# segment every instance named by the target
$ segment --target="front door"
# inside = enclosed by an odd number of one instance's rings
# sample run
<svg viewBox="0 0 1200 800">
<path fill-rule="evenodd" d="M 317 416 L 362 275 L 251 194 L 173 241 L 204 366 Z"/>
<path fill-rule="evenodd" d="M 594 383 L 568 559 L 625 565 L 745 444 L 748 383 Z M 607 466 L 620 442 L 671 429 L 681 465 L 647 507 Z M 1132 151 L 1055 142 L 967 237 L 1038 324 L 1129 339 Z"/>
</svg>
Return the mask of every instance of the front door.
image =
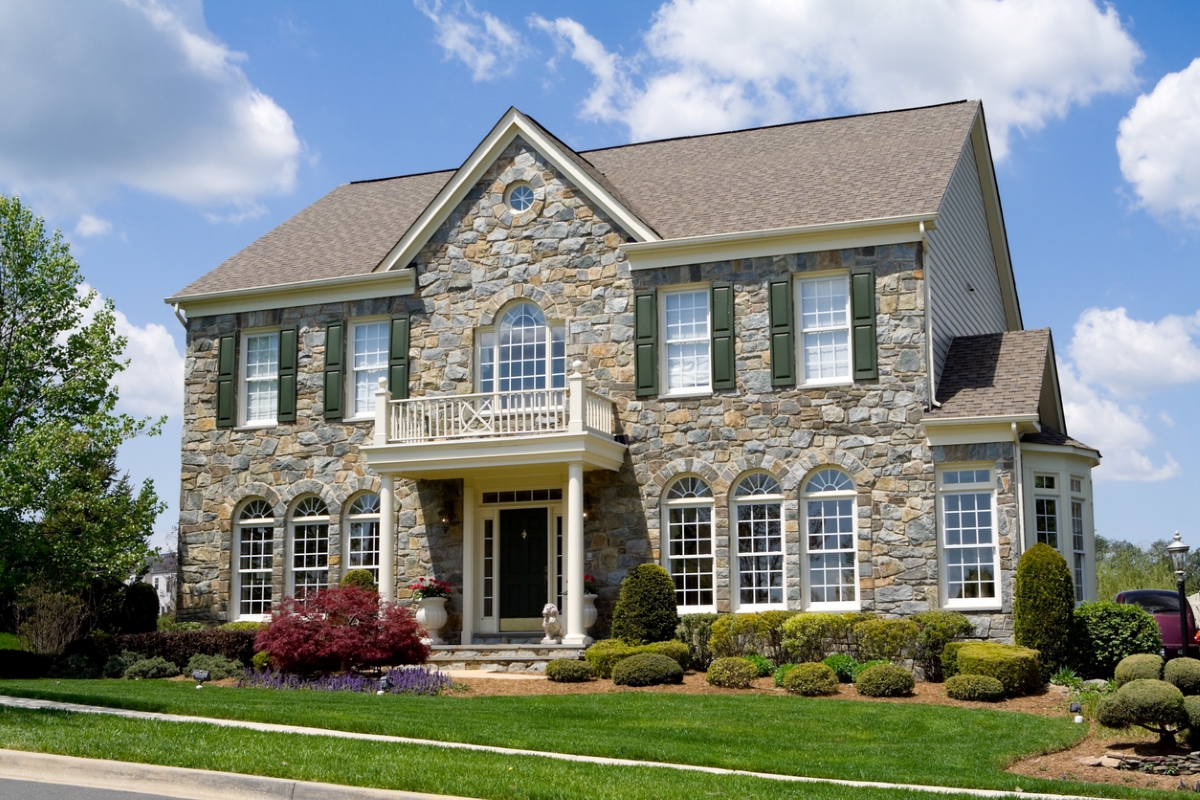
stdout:
<svg viewBox="0 0 1200 800">
<path fill-rule="evenodd" d="M 500 630 L 536 630 L 541 627 L 543 606 L 547 603 L 548 525 L 547 508 L 502 509 L 499 514 L 500 556 Z"/>
</svg>

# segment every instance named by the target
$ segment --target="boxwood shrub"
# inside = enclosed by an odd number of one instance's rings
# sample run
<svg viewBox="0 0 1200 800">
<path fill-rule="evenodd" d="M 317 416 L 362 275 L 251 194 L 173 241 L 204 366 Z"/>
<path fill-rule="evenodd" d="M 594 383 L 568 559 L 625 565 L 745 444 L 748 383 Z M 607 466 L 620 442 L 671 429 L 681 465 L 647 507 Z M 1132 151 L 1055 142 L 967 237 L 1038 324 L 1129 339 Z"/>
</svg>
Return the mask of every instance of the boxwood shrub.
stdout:
<svg viewBox="0 0 1200 800">
<path fill-rule="evenodd" d="M 898 619 L 877 619 L 860 622 L 853 626 L 853 633 L 857 640 L 859 657 L 862 661 L 879 660 L 895 662 L 905 660 L 913 655 L 919 631 L 917 623 L 907 617 Z"/>
<path fill-rule="evenodd" d="M 738 656 L 744 656 L 758 651 L 758 641 L 759 615 L 755 613 L 721 614 L 712 624 L 710 647 L 714 656 L 718 658 Z"/>
<path fill-rule="evenodd" d="M 1122 659 L 1115 668 L 1113 678 L 1118 687 L 1133 680 L 1145 679 L 1152 680 L 1158 680 L 1163 678 L 1164 661 L 1162 657 L 1156 654 L 1135 654 Z"/>
<path fill-rule="evenodd" d="M 857 677 L 854 685 L 860 694 L 871 697 L 892 697 L 907 696 L 912 694 L 915 684 L 912 674 L 907 670 L 894 664 L 887 663 L 873 666 L 862 671 Z"/>
<path fill-rule="evenodd" d="M 914 657 L 915 663 L 922 669 L 925 680 L 937 682 L 943 680 L 943 672 L 941 658 L 946 645 L 974 632 L 974 625 L 967 617 L 960 613 L 948 611 L 925 611 L 911 616 L 919 629 Z"/>
<path fill-rule="evenodd" d="M 632 646 L 618 639 L 610 639 L 597 642 L 587 649 L 584 656 L 597 676 L 603 678 L 612 677 L 614 667 L 623 660 L 637 654 L 646 653 L 654 653 L 674 659 L 681 669 L 686 669 L 689 663 L 688 646 L 679 640 L 652 643 L 646 645 Z"/>
<path fill-rule="evenodd" d="M 1005 698 L 1006 692 L 1003 684 L 995 678 L 984 675 L 959 674 L 947 678 L 944 685 L 947 694 L 950 698 L 965 701 L 999 702 Z"/>
<path fill-rule="evenodd" d="M 1017 566 L 1013 596 L 1013 625 L 1014 639 L 1017 645 L 1037 650 L 1048 675 L 1068 663 L 1068 649 L 1072 628 L 1075 605 L 1075 595 L 1071 571 L 1066 561 L 1058 551 L 1044 543 L 1037 543 L 1020 556 Z"/>
<path fill-rule="evenodd" d="M 197 654 L 190 658 L 182 673 L 190 678 L 195 670 L 208 671 L 210 680 L 219 680 L 241 674 L 244 669 L 242 662 L 219 655 L 211 655 Z"/>
<path fill-rule="evenodd" d="M 173 663 L 179 668 L 185 667 L 193 655 L 221 655 L 244 664 L 250 663 L 256 650 L 254 644 L 257 628 L 253 630 L 210 629 L 190 631 L 154 632 L 113 636 L 91 636 L 77 642 L 67 649 L 68 654 L 77 652 L 87 656 L 95 663 L 104 664 L 113 656 L 127 650 L 143 654 L 148 657 L 161 657 Z"/>
<path fill-rule="evenodd" d="M 1142 653 L 1158 653 L 1162 648 L 1160 631 L 1153 617 L 1139 606 L 1132 604 L 1120 604 L 1110 601 L 1083 602 L 1075 609 L 1071 640 L 1072 647 L 1071 654 L 1072 666 L 1082 678 L 1112 678 L 1116 665 L 1126 656 Z"/>
<path fill-rule="evenodd" d="M 545 675 L 549 681 L 568 683 L 585 682 L 593 678 L 593 671 L 591 665 L 585 661 L 563 658 L 551 660 L 546 666 Z"/>
<path fill-rule="evenodd" d="M 1183 694 L 1188 697 L 1200 695 L 1200 660 L 1184 657 L 1180 657 L 1167 662 L 1163 671 L 1163 679 L 1180 689 Z"/>
<path fill-rule="evenodd" d="M 634 645 L 672 640 L 679 624 L 674 583 L 668 572 L 661 565 L 645 563 L 632 568 L 622 583 L 612 622 L 612 637 Z"/>
<path fill-rule="evenodd" d="M 805 696 L 816 696 L 836 694 L 838 690 L 838 678 L 831 668 L 820 662 L 806 662 L 795 666 L 786 673 L 783 680 L 783 688 L 790 693 Z"/>
<path fill-rule="evenodd" d="M 614 667 L 612 677 L 614 684 L 629 686 L 646 686 L 664 684 L 678 684 L 682 682 L 683 671 L 678 662 L 667 656 L 648 652 L 633 655 L 621 661 Z"/>
<path fill-rule="evenodd" d="M 726 688 L 748 688 L 759 675 L 758 667 L 748 659 L 739 657 L 726 657 L 714 660 L 708 669 L 706 675 L 706 681 L 709 685 Z"/>
<path fill-rule="evenodd" d="M 155 679 L 175 677 L 180 674 L 179 668 L 173 663 L 161 657 L 157 656 L 136 662 L 129 666 L 124 675 L 128 679 Z"/>
<path fill-rule="evenodd" d="M 1043 686 L 1042 667 L 1038 652 L 1027 648 L 988 642 L 968 644 L 958 649 L 956 658 L 958 674 L 986 675 L 998 679 L 1004 686 L 1008 696 L 1020 696 L 1034 693 Z"/>
<path fill-rule="evenodd" d="M 969 644 L 978 643 L 969 641 L 955 641 L 945 645 L 940 658 L 942 669 L 943 679 L 948 679 L 958 673 L 957 659 L 957 655 L 960 649 Z"/>
<path fill-rule="evenodd" d="M 819 612 L 809 612 L 795 615 L 785 621 L 782 627 L 783 637 L 782 648 L 788 657 L 798 662 L 818 662 L 833 651 L 839 641 L 844 641 L 851 626 L 851 621 L 844 615 Z"/>
<path fill-rule="evenodd" d="M 1189 724 L 1188 711 L 1183 694 L 1174 686 L 1164 681 L 1152 679 L 1135 679 L 1121 686 L 1116 693 L 1102 698 L 1097 707 L 1096 718 L 1099 723 L 1109 728 L 1122 728 L 1135 725 L 1159 734 L 1161 744 L 1174 744 L 1174 734 Z"/>
</svg>

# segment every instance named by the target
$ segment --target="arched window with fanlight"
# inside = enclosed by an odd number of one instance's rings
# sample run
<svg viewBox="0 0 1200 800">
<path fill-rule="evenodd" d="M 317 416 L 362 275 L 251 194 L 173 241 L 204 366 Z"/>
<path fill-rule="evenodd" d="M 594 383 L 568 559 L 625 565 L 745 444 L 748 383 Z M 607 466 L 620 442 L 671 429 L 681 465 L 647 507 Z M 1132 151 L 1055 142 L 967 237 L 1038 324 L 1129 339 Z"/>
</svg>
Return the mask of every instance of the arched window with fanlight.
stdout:
<svg viewBox="0 0 1200 800">
<path fill-rule="evenodd" d="M 831 609 L 858 608 L 858 580 L 855 487 L 849 476 L 837 469 L 827 468 L 812 475 L 804 485 L 805 544 L 807 564 L 806 584 L 809 607 Z"/>
<path fill-rule="evenodd" d="M 380 558 L 379 537 L 380 504 L 378 495 L 373 493 L 364 493 L 355 498 L 351 504 L 347 517 L 347 535 L 346 570 L 363 569 L 371 573 L 373 579 L 378 583 Z"/>
<path fill-rule="evenodd" d="M 506 393 L 565 388 L 565 327 L 548 323 L 541 309 L 531 302 L 521 302 L 506 310 L 495 327 L 480 330 L 478 359 L 479 369 L 479 391 Z"/>
<path fill-rule="evenodd" d="M 784 585 L 783 515 L 782 511 L 783 495 L 778 481 L 768 473 L 759 472 L 748 475 L 738 482 L 734 492 L 734 526 L 733 537 L 736 550 L 736 601 L 739 609 L 747 611 L 785 607 Z"/>
<path fill-rule="evenodd" d="M 712 490 L 702 479 L 692 476 L 684 476 L 670 485 L 664 495 L 667 568 L 675 584 L 677 604 L 681 612 L 690 613 L 715 610 L 714 541 L 713 517 L 714 505 Z"/>
<path fill-rule="evenodd" d="M 292 595 L 299 598 L 309 593 L 328 588 L 329 516 L 327 505 L 320 498 L 310 496 L 302 499 L 294 508 L 290 524 L 291 534 L 291 552 L 290 587 Z"/>
<path fill-rule="evenodd" d="M 238 618 L 254 619 L 264 617 L 270 613 L 272 600 L 272 578 L 274 543 L 274 516 L 270 505 L 263 499 L 251 499 L 241 510 L 236 519 L 236 547 L 233 595 L 236 599 L 236 614 Z"/>
</svg>

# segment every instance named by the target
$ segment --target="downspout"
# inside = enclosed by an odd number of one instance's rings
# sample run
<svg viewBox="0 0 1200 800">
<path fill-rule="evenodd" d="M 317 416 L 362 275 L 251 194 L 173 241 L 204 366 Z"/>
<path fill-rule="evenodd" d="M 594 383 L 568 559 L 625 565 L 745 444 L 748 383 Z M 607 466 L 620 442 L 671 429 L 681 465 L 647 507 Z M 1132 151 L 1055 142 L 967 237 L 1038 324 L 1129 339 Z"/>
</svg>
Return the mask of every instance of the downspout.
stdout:
<svg viewBox="0 0 1200 800">
<path fill-rule="evenodd" d="M 1023 470 L 1020 440 L 1017 423 L 1013 422 L 1011 426 L 1013 438 L 1014 452 L 1015 487 L 1017 511 L 1017 520 L 1016 529 L 1018 544 L 1017 549 L 1018 557 L 1025 552 L 1025 542 L 1023 530 L 1024 516 L 1023 489 Z"/>
<path fill-rule="evenodd" d="M 177 319 L 186 331 L 188 327 L 188 321 L 183 311 L 182 311 L 179 302 L 172 305 L 174 312 Z"/>
<path fill-rule="evenodd" d="M 924 302 L 926 325 L 926 342 L 927 373 L 929 385 L 929 395 L 930 409 L 942 406 L 936 399 L 936 380 L 934 366 L 934 342 L 932 326 L 931 287 L 932 260 L 925 221 L 920 221 L 919 227 L 923 249 L 923 270 Z"/>
</svg>

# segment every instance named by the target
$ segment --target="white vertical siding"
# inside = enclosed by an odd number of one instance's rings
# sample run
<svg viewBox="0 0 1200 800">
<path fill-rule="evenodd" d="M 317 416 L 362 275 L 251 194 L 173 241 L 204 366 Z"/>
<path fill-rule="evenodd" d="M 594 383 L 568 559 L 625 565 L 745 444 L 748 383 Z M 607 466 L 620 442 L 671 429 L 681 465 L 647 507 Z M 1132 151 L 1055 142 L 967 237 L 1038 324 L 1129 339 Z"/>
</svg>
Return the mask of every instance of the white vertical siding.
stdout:
<svg viewBox="0 0 1200 800">
<path fill-rule="evenodd" d="M 925 265 L 931 293 L 930 306 L 935 381 L 939 382 L 946 354 L 953 336 L 1003 332 L 1008 329 L 972 142 L 968 137 L 938 212 L 937 228 L 927 234 L 928 249 Z"/>
</svg>

